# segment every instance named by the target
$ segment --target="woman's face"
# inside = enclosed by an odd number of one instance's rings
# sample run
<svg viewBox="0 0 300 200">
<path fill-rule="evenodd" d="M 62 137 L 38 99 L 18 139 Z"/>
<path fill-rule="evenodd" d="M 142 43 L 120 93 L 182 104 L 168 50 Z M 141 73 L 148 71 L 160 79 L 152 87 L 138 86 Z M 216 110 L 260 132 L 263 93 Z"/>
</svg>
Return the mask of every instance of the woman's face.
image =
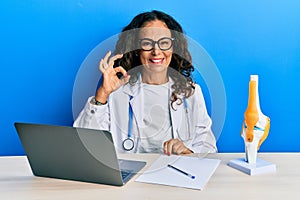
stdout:
<svg viewBox="0 0 300 200">
<path fill-rule="evenodd" d="M 146 22 L 141 29 L 139 35 L 140 45 L 148 49 L 148 51 L 142 50 L 140 52 L 140 59 L 145 71 L 152 73 L 157 73 L 166 72 L 169 65 L 171 61 L 173 49 L 172 47 L 167 50 L 160 50 L 159 46 L 163 49 L 167 49 L 168 45 L 172 45 L 172 41 L 170 40 L 171 36 L 171 32 L 165 23 L 159 20 L 153 20 L 155 21 Z M 149 50 L 152 46 L 153 50 Z M 152 41 L 156 42 L 159 41 L 159 44 Z"/>
</svg>

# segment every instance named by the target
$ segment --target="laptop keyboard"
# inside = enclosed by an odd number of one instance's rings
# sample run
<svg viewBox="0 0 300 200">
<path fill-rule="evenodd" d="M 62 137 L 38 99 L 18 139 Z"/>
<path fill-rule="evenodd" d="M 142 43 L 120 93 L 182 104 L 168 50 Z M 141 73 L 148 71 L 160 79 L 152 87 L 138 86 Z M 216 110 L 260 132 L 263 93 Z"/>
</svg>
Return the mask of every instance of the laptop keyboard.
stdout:
<svg viewBox="0 0 300 200">
<path fill-rule="evenodd" d="M 129 176 L 132 172 L 133 171 L 121 171 L 122 179 L 124 179 Z"/>
</svg>

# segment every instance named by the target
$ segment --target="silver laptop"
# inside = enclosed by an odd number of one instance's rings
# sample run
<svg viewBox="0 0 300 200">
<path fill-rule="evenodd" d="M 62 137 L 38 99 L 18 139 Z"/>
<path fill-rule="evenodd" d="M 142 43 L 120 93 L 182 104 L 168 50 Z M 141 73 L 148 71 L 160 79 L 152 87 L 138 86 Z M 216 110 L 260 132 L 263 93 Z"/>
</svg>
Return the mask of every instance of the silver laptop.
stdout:
<svg viewBox="0 0 300 200">
<path fill-rule="evenodd" d="M 22 123 L 14 123 L 29 162 L 31 168 L 34 175 L 38 176 L 55 178 L 79 181 L 89 182 L 120 186 L 123 185 L 145 166 L 146 162 L 127 160 L 118 160 L 111 133 L 107 131 L 62 126 Z"/>
</svg>

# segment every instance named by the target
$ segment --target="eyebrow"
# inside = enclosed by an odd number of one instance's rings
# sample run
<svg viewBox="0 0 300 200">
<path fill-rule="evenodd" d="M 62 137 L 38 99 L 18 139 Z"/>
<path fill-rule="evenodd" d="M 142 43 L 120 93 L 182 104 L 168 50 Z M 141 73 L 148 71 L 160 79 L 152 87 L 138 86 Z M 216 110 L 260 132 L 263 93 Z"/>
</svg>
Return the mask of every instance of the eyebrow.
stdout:
<svg viewBox="0 0 300 200">
<path fill-rule="evenodd" d="M 171 38 L 173 37 L 164 36 L 158 39 L 158 40 L 154 40 L 150 38 L 145 37 L 143 38 L 138 38 L 141 40 L 142 39 L 146 39 L 154 41 L 158 41 L 159 40 L 163 38 Z"/>
</svg>

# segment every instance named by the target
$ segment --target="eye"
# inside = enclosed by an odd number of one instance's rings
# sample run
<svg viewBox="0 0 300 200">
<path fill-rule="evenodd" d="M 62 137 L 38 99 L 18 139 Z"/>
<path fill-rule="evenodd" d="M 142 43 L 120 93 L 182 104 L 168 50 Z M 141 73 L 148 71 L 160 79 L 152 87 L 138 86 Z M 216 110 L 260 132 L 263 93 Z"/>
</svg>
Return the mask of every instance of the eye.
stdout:
<svg viewBox="0 0 300 200">
<path fill-rule="evenodd" d="M 143 39 L 142 41 L 141 39 L 141 46 L 147 47 L 148 45 L 148 47 L 151 46 L 152 46 L 152 41 L 151 41 L 147 39 Z"/>
<path fill-rule="evenodd" d="M 142 43 L 143 46 L 149 46 L 153 44 L 150 42 L 145 41 L 143 42 Z"/>
<path fill-rule="evenodd" d="M 162 40 L 162 42 L 161 40 L 159 44 L 165 46 L 169 46 L 171 42 L 169 41 L 171 40 Z"/>
</svg>

